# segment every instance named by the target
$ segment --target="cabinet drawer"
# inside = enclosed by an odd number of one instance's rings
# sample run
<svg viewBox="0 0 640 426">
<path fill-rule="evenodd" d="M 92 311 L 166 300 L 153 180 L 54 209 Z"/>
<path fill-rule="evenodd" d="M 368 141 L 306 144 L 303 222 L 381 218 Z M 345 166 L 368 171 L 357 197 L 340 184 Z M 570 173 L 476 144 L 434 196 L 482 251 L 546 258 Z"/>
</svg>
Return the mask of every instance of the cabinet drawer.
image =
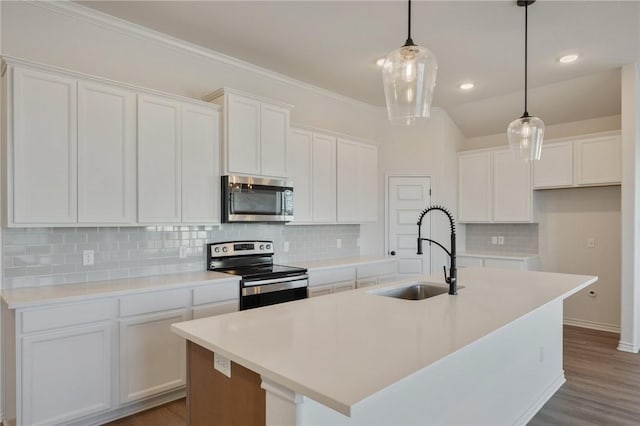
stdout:
<svg viewBox="0 0 640 426">
<path fill-rule="evenodd" d="M 367 287 L 374 286 L 378 284 L 378 278 L 376 277 L 370 277 L 372 278 L 361 279 L 357 280 L 357 288 L 362 288 Z"/>
<path fill-rule="evenodd" d="M 81 324 L 108 320 L 115 317 L 116 311 L 116 299 L 108 299 L 83 303 L 66 304 L 54 306 L 54 307 L 22 311 L 22 332 L 27 333 L 64 327 Z"/>
<path fill-rule="evenodd" d="M 347 281 L 345 282 L 335 283 L 333 286 L 333 293 L 346 291 L 353 290 L 356 288 L 356 283 L 353 281 Z"/>
<path fill-rule="evenodd" d="M 192 314 L 193 319 L 198 319 L 213 316 L 220 315 L 232 312 L 235 312 L 239 310 L 239 301 L 226 301 L 202 306 L 194 307 L 192 310 Z"/>
<path fill-rule="evenodd" d="M 482 258 L 470 257 L 458 257 L 457 260 L 457 267 L 462 268 L 479 267 L 483 267 L 484 263 Z"/>
<path fill-rule="evenodd" d="M 524 261 L 517 260 L 499 259 L 485 259 L 485 267 L 489 268 L 506 269 L 521 270 L 525 270 L 525 266 Z"/>
<path fill-rule="evenodd" d="M 313 287 L 309 288 L 308 295 L 310 298 L 319 296 L 331 294 L 333 290 L 331 285 L 323 285 L 325 286 L 321 286 Z"/>
<path fill-rule="evenodd" d="M 120 316 L 125 316 L 164 311 L 186 307 L 189 305 L 191 296 L 191 289 L 178 289 L 169 291 L 153 292 L 123 297 L 120 300 Z"/>
<path fill-rule="evenodd" d="M 193 305 L 199 305 L 229 300 L 234 299 L 238 299 L 239 295 L 239 281 L 228 282 L 212 284 L 210 285 L 197 287 L 193 289 Z"/>
<path fill-rule="evenodd" d="M 395 260 L 385 262 L 379 262 L 370 264 L 360 265 L 357 268 L 357 275 L 358 279 L 381 275 L 394 274 L 397 272 L 397 264 Z"/>
<path fill-rule="evenodd" d="M 334 283 L 344 281 L 356 280 L 356 267 L 343 267 L 341 268 L 335 268 L 317 271 L 313 271 L 309 272 L 309 285 L 311 286 Z"/>
</svg>

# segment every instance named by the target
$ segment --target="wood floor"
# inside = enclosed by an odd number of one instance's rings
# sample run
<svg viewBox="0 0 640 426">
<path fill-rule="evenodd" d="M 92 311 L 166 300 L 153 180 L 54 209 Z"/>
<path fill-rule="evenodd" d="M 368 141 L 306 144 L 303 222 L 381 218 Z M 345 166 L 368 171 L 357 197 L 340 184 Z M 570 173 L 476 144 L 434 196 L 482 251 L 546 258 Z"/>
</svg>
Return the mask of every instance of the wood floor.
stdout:
<svg viewBox="0 0 640 426">
<path fill-rule="evenodd" d="M 547 425 L 578 426 L 594 425 L 609 426 L 640 425 L 640 355 L 616 351 L 619 338 L 616 334 L 568 326 L 564 327 L 564 367 L 567 381 L 562 387 L 537 414 L 528 425 L 534 426 Z M 111 426 L 184 426 L 186 422 L 185 400 L 183 399 L 107 424 Z"/>
</svg>

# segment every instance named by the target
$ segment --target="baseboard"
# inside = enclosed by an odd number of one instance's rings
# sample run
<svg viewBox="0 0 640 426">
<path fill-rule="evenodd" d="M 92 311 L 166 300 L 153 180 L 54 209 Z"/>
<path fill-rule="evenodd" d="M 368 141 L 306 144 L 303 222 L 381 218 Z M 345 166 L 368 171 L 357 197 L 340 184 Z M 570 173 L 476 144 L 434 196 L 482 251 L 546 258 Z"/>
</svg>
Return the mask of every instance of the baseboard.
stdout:
<svg viewBox="0 0 640 426">
<path fill-rule="evenodd" d="M 564 370 L 542 393 L 534 402 L 513 424 L 516 425 L 526 425 L 538 412 L 546 403 L 560 388 L 566 381 Z"/>
<path fill-rule="evenodd" d="M 590 321 L 574 319 L 570 318 L 564 318 L 563 323 L 567 325 L 585 328 L 614 333 L 620 334 L 620 328 L 619 326 L 603 323 L 599 323 Z"/>
<path fill-rule="evenodd" d="M 640 352 L 640 345 L 635 345 L 631 343 L 620 341 L 619 342 L 619 346 L 618 344 L 617 350 L 625 352 L 636 353 Z"/>
</svg>

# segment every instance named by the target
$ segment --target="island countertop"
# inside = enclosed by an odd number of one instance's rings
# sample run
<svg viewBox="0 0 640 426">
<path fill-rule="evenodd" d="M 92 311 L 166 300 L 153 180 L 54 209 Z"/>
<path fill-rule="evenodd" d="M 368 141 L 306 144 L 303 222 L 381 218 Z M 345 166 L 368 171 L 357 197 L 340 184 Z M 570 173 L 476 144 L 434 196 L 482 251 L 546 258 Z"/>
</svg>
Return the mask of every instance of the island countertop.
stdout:
<svg viewBox="0 0 640 426">
<path fill-rule="evenodd" d="M 211 351 L 219 354 L 273 381 L 347 415 L 361 401 L 454 353 L 550 302 L 567 297 L 596 281 L 598 277 L 539 272 L 528 272 L 482 268 L 467 268 L 459 270 L 459 282 L 463 287 L 457 296 L 441 295 L 419 301 L 410 301 L 376 295 L 381 288 L 403 287 L 417 280 L 409 280 L 288 303 L 174 324 L 171 328 L 181 336 Z M 443 283 L 441 275 L 424 276 L 424 281 Z"/>
</svg>

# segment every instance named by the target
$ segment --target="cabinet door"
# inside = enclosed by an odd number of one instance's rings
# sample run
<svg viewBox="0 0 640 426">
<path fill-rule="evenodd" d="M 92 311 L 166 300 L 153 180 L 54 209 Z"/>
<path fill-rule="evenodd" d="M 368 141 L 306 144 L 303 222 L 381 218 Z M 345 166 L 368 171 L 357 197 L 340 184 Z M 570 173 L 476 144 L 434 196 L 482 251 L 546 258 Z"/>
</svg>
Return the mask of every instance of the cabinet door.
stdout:
<svg viewBox="0 0 640 426">
<path fill-rule="evenodd" d="M 14 68 L 13 73 L 13 101 L 12 106 L 13 122 L 13 131 L 8 150 L 9 166 L 9 192 L 9 223 L 22 224 L 50 224 L 73 223 L 77 222 L 77 113 L 76 80 L 62 76 L 19 68 Z"/>
<path fill-rule="evenodd" d="M 135 223 L 136 191 L 135 165 L 136 145 L 136 93 L 110 86 L 80 80 L 78 89 L 78 222 L 83 223 L 125 224 Z"/>
<path fill-rule="evenodd" d="M 613 136 L 587 139 L 575 141 L 576 171 L 576 184 L 581 185 L 616 184 L 621 183 L 621 141 L 620 136 Z"/>
<path fill-rule="evenodd" d="M 75 327 L 47 333 L 27 336 L 22 338 L 22 377 L 20 391 L 19 415 L 18 424 L 30 425 L 65 424 L 77 418 L 110 409 L 112 405 L 111 395 L 112 365 L 112 325 L 107 323 Z"/>
<path fill-rule="evenodd" d="M 337 173 L 337 221 L 344 223 L 358 223 L 359 219 L 359 211 L 358 158 L 358 144 L 344 139 L 337 139 L 337 157 L 336 161 Z"/>
<path fill-rule="evenodd" d="M 312 143 L 313 137 L 311 132 L 297 129 L 292 129 L 289 136 L 287 146 L 287 167 L 289 179 L 293 182 L 294 192 L 294 222 L 312 222 L 312 187 L 311 183 L 312 165 Z"/>
<path fill-rule="evenodd" d="M 312 194 L 313 222 L 322 223 L 331 223 L 336 222 L 336 138 L 326 135 L 313 133 L 313 148 L 312 157 L 313 161 L 312 172 Z"/>
<path fill-rule="evenodd" d="M 532 222 L 532 195 L 530 163 L 514 160 L 511 150 L 501 150 L 493 153 L 493 218 L 495 222 Z"/>
<path fill-rule="evenodd" d="M 226 103 L 226 135 L 225 148 L 228 173 L 260 175 L 260 160 L 261 156 L 260 145 L 260 113 L 261 105 L 258 101 L 234 94 L 229 94 Z"/>
<path fill-rule="evenodd" d="M 491 152 L 480 152 L 482 153 L 464 154 L 459 155 L 458 162 L 458 217 L 460 222 L 490 222 L 492 214 L 491 210 L 492 196 L 491 173 Z"/>
<path fill-rule="evenodd" d="M 272 105 L 266 104 L 261 104 L 260 121 L 260 165 L 260 174 L 265 176 L 282 177 L 287 177 L 287 166 L 286 145 L 289 129 L 289 110 Z"/>
<path fill-rule="evenodd" d="M 554 142 L 543 145 L 542 150 L 541 159 L 534 162 L 534 188 L 539 189 L 546 188 L 569 187 L 573 185 L 573 145 L 570 140 L 565 142 Z"/>
<path fill-rule="evenodd" d="M 140 223 L 176 223 L 181 221 L 181 155 L 180 104 L 172 100 L 154 96 L 140 95 L 138 105 L 138 219 Z"/>
<path fill-rule="evenodd" d="M 211 109 L 183 103 L 182 110 L 182 222 L 203 224 L 220 222 L 220 184 L 219 161 L 219 113 Z"/>
<path fill-rule="evenodd" d="M 378 198 L 378 160 L 377 147 L 363 144 L 359 144 L 358 149 L 357 176 L 358 184 L 357 190 L 358 198 L 358 215 L 360 223 L 367 222 L 377 222 Z"/>
<path fill-rule="evenodd" d="M 124 403 L 142 399 L 172 389 L 184 386 L 186 382 L 186 372 L 185 343 L 184 339 L 169 330 L 172 323 L 189 320 L 188 310 L 173 311 L 132 317 L 120 321 L 120 402 Z"/>
</svg>

